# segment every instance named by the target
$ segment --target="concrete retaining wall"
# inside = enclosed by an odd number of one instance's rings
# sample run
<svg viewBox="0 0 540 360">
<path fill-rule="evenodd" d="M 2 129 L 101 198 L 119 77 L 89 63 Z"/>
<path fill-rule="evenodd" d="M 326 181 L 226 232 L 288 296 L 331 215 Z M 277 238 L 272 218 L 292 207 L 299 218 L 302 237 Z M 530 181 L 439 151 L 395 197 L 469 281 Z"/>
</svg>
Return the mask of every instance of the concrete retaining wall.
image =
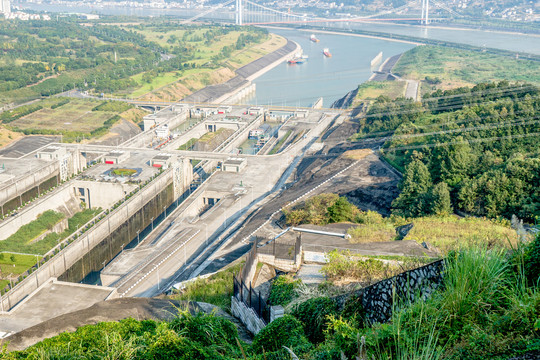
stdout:
<svg viewBox="0 0 540 360">
<path fill-rule="evenodd" d="M 173 169 L 169 169 L 154 180 L 92 227 L 31 274 L 2 297 L 0 301 L 2 309 L 6 311 L 10 309 L 34 291 L 42 284 L 52 277 L 58 278 L 82 259 L 85 254 L 100 244 L 118 228 L 120 228 L 114 236 L 115 239 L 120 236 L 133 237 L 137 235 L 125 224 L 127 219 L 131 218 L 146 204 L 152 200 L 173 182 Z M 115 240 L 104 243 L 110 246 L 109 255 L 112 259 L 112 253 L 121 251 L 121 243 Z M 95 268 L 95 264 L 90 261 L 83 271 L 81 261 L 81 274 L 90 272 L 86 270 Z M 157 217 L 159 208 L 155 214 L 148 214 L 144 216 Z M 165 205 L 164 200 L 159 200 L 159 206 L 162 210 L 161 204 Z M 140 222 L 148 221 L 146 217 Z"/>
<path fill-rule="evenodd" d="M 80 188 L 84 189 L 85 196 L 83 197 L 86 204 L 90 209 L 99 208 L 106 209 L 112 206 L 121 199 L 125 197 L 125 195 L 137 188 L 137 185 L 105 182 L 91 181 L 85 181 L 77 180 L 72 185 L 73 193 L 80 196 L 79 189 Z"/>
<path fill-rule="evenodd" d="M 247 306 L 241 301 L 239 301 L 235 296 L 231 296 L 231 310 L 232 314 L 240 320 L 247 328 L 252 334 L 256 334 L 262 330 L 266 325 L 263 320 L 259 318 L 255 311 L 251 308 Z"/>
<path fill-rule="evenodd" d="M 92 272 L 101 270 L 104 264 L 112 260 L 116 255 L 122 251 L 124 247 L 137 237 L 137 231 L 141 231 L 151 224 L 152 220 L 157 218 L 163 211 L 163 208 L 171 205 L 174 200 L 173 186 L 172 181 L 156 194 L 150 194 L 149 198 L 142 197 L 138 200 L 135 200 L 135 206 L 130 204 L 120 211 L 114 214 L 108 221 L 111 225 L 111 230 L 108 229 L 109 224 L 102 224 L 102 240 L 81 254 L 79 259 L 68 267 L 66 271 L 59 276 L 59 280 L 73 282 L 79 282 Z M 106 231 L 110 233 L 105 235 Z"/>
<path fill-rule="evenodd" d="M 24 209 L 16 215 L 6 219 L 0 223 L 0 240 L 4 240 L 16 232 L 22 226 L 27 224 L 36 219 L 38 215 L 48 210 L 54 210 L 64 213 L 68 216 L 72 215 L 78 208 L 79 201 L 74 196 L 71 186 L 67 184 L 56 190 L 51 194 L 36 200 L 35 204 Z"/>
<path fill-rule="evenodd" d="M 252 96 L 256 91 L 256 85 L 257 84 L 249 82 L 251 83 L 247 83 L 240 88 L 235 91 L 228 97 L 224 100 L 223 101 L 224 104 L 236 104 L 240 103 L 242 99 Z"/>
<path fill-rule="evenodd" d="M 25 192 L 35 187 L 54 176 L 58 176 L 60 169 L 59 162 L 55 161 L 44 164 L 46 165 L 29 173 L 24 174 L 15 179 L 11 182 L 3 185 L 0 189 L 0 204 L 3 205 L 12 199 L 21 195 Z"/>
<path fill-rule="evenodd" d="M 296 262 L 293 260 L 280 259 L 275 257 L 274 255 L 264 254 L 259 253 L 257 258 L 258 262 L 264 263 L 269 265 L 279 270 L 287 272 L 296 272 L 300 268 L 301 264 L 301 255 L 296 260 Z"/>
</svg>

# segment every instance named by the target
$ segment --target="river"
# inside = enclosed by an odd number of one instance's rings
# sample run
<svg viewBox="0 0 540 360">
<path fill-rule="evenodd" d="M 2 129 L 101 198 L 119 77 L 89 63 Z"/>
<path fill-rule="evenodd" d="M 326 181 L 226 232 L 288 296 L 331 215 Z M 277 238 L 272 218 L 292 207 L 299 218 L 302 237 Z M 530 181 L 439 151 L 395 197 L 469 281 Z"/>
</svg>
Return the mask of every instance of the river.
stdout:
<svg viewBox="0 0 540 360">
<path fill-rule="evenodd" d="M 323 106 L 329 106 L 336 100 L 368 79 L 371 75 L 370 62 L 382 50 L 384 58 L 406 51 L 415 45 L 381 39 L 359 37 L 346 35 L 316 33 L 321 42 L 315 44 L 309 40 L 309 32 L 283 29 L 272 29 L 271 31 L 284 36 L 299 43 L 310 60 L 300 65 L 281 64 L 255 80 L 257 87 L 255 96 L 247 100 L 251 104 L 272 104 L 292 106 L 310 106 L 318 97 L 323 97 Z M 536 35 L 509 33 L 471 29 L 456 29 L 393 24 L 364 23 L 329 23 L 339 29 L 356 29 L 413 36 L 423 38 L 449 41 L 473 45 L 540 54 L 540 36 Z M 33 10 L 54 12 L 83 13 L 94 13 L 110 15 L 163 16 L 178 16 L 189 17 L 198 13 L 193 10 L 169 9 L 152 9 L 84 6 L 70 7 L 44 4 L 24 3 L 23 6 Z M 225 19 L 233 19 L 233 13 L 222 10 L 214 16 Z M 321 50 L 328 47 L 333 56 L 329 59 L 323 56 Z"/>
<path fill-rule="evenodd" d="M 382 51 L 385 58 L 404 52 L 416 46 L 408 43 L 396 42 L 379 39 L 343 35 L 325 34 L 317 33 L 318 43 L 310 41 L 310 33 L 294 30 L 273 29 L 270 31 L 283 36 L 300 44 L 304 53 L 310 57 L 305 63 L 296 65 L 281 64 L 254 80 L 256 87 L 256 96 L 248 100 L 250 104 L 297 106 L 309 106 L 320 97 L 323 97 L 323 106 L 328 107 L 336 100 L 344 96 L 347 92 L 356 88 L 359 84 L 368 80 L 372 73 L 370 63 L 373 58 Z M 329 48 L 332 57 L 325 57 L 322 52 L 324 48 Z"/>
</svg>

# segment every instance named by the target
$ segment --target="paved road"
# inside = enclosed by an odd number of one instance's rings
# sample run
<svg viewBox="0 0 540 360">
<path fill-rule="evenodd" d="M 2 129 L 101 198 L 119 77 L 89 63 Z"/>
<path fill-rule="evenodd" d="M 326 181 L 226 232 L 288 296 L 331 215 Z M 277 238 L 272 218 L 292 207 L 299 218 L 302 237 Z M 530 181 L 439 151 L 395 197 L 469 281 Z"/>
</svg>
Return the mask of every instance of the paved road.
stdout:
<svg viewBox="0 0 540 360">
<path fill-rule="evenodd" d="M 58 142 L 61 138 L 58 136 L 27 136 L 4 148 L 0 150 L 0 156 L 8 158 L 20 158 L 35 151 L 36 150 L 44 146 L 54 142 Z"/>
</svg>

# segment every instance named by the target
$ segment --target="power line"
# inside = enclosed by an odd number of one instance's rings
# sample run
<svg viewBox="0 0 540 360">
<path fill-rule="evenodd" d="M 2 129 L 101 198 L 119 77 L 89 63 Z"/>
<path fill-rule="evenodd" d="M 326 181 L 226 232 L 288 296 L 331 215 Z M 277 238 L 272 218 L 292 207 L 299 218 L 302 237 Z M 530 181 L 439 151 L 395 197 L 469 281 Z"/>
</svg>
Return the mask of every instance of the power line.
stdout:
<svg viewBox="0 0 540 360">
<path fill-rule="evenodd" d="M 420 149 L 428 147 L 429 148 L 446 146 L 470 143 L 489 142 L 489 141 L 504 140 L 518 138 L 522 138 L 534 136 L 540 136 L 540 132 L 536 132 L 534 133 L 522 134 L 503 136 L 498 137 L 482 138 L 466 140 L 456 141 L 441 143 L 435 143 L 418 145 L 406 146 L 394 147 L 381 150 L 381 151 L 386 152 L 403 150 Z"/>
</svg>

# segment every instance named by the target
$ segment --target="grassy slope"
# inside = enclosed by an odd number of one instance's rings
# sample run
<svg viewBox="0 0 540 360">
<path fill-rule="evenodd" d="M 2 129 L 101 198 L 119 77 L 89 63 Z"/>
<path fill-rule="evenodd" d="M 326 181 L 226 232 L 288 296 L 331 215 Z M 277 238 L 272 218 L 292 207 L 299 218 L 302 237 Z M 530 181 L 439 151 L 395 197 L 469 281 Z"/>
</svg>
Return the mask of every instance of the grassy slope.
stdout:
<svg viewBox="0 0 540 360">
<path fill-rule="evenodd" d="M 77 99 L 73 99 L 67 104 L 55 109 L 45 108 L 26 116 L 11 123 L 15 127 L 22 129 L 56 129 L 61 128 L 68 131 L 74 131 L 89 132 L 103 125 L 105 121 L 116 115 L 114 112 L 102 111 L 91 111 L 98 103 L 94 101 L 83 100 Z"/>
<path fill-rule="evenodd" d="M 233 275 L 237 273 L 241 270 L 243 264 L 241 262 L 204 279 L 200 278 L 188 284 L 176 298 L 178 300 L 185 300 L 205 302 L 219 306 L 226 311 L 230 310 L 231 299 L 233 287 Z"/>
<path fill-rule="evenodd" d="M 72 218 L 68 219 L 69 228 L 60 234 L 51 233 L 41 241 L 33 243 L 29 243 L 29 241 L 36 236 L 30 238 L 26 235 L 28 232 L 23 229 L 14 234 L 4 241 L 0 241 L 0 251 L 17 252 L 33 254 L 44 254 L 56 245 L 59 240 L 67 237 L 77 229 L 77 225 L 81 226 L 98 214 L 102 210 L 90 210 L 88 209 L 75 214 Z M 27 225 L 31 228 L 38 226 L 37 220 Z M 42 227 L 47 228 L 47 224 Z"/>
<path fill-rule="evenodd" d="M 350 107 L 357 107 L 362 100 L 372 100 L 382 95 L 387 96 L 393 99 L 404 96 L 406 87 L 406 81 L 386 81 L 382 82 L 367 82 L 359 85 L 357 94 Z"/>
<path fill-rule="evenodd" d="M 1 271 L 0 278 L 0 289 L 2 289 L 10 282 L 9 279 L 14 279 L 31 267 L 36 264 L 36 262 L 40 260 L 41 256 L 30 255 L 14 254 L 6 252 L 2 252 L 3 256 L 3 260 L 0 255 L 0 267 Z M 12 255 L 15 261 L 10 260 Z"/>
<path fill-rule="evenodd" d="M 404 53 L 393 72 L 404 78 L 419 80 L 424 80 L 426 76 L 436 77 L 443 81 L 436 87 L 445 89 L 460 86 L 468 85 L 495 80 L 526 81 L 530 83 L 540 84 L 540 67 L 537 62 L 526 60 L 512 59 L 496 55 L 436 46 L 419 46 Z"/>
<path fill-rule="evenodd" d="M 131 97 L 144 97 L 155 101 L 155 96 L 164 100 L 184 97 L 208 85 L 223 82 L 234 76 L 232 71 L 225 75 L 222 70 L 202 69 L 192 69 L 165 73 L 153 78 L 152 83 L 142 83 L 142 73 L 131 77 L 142 85 L 127 96 Z M 283 38 L 272 33 L 268 40 L 262 43 L 253 45 L 241 50 L 235 51 L 222 65 L 227 68 L 236 69 L 261 57 L 283 46 L 287 41 Z M 191 62 L 198 64 L 205 64 L 224 47 L 234 44 L 241 32 L 232 32 L 223 36 L 219 40 L 207 45 L 202 41 L 189 41 L 193 37 L 202 35 L 204 30 L 194 30 L 187 40 L 189 45 L 197 48 L 197 58 Z M 186 30 L 175 30 L 164 33 L 146 29 L 137 31 L 145 36 L 149 41 L 155 41 L 163 46 L 169 46 L 167 40 L 173 35 L 181 39 Z"/>
</svg>

